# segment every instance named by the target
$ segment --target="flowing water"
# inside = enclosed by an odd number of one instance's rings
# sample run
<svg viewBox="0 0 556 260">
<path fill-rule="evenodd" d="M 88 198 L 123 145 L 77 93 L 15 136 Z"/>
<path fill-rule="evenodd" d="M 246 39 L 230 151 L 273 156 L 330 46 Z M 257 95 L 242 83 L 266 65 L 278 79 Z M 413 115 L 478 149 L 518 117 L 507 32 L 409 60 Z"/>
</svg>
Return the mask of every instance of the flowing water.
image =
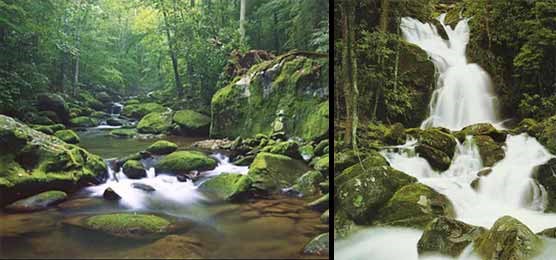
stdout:
<svg viewBox="0 0 556 260">
<path fill-rule="evenodd" d="M 20 258 L 186 258 L 201 256 L 208 258 L 261 258 L 266 259 L 270 256 L 280 258 L 320 258 L 301 254 L 303 246 L 315 236 L 328 230 L 328 226 L 320 223 L 320 213 L 309 209 L 305 206 L 306 200 L 280 196 L 237 204 L 216 201 L 198 191 L 197 187 L 207 179 L 224 172 L 247 174 L 247 167 L 239 167 L 231 164 L 227 156 L 219 153 L 210 154 L 219 161 L 216 169 L 201 173 L 201 178 L 195 181 L 179 182 L 175 176 L 161 175 L 155 176 L 152 166 L 158 158 L 141 161 L 148 170 L 148 177 L 137 180 L 127 179 L 121 171 L 115 172 L 109 169 L 109 178 L 106 183 L 86 188 L 72 195 L 69 200 L 47 211 L 22 214 L 7 214 L 0 212 L 0 246 L 1 258 L 13 259 Z M 64 225 L 62 221 L 75 216 L 88 216 L 114 212 L 139 212 L 157 214 L 193 223 L 189 230 L 154 241 L 132 241 L 74 228 Z M 106 131 L 98 128 L 93 128 L 79 132 L 82 146 L 106 159 L 121 157 L 143 150 L 156 140 L 120 139 L 110 137 Z M 123 198 L 117 202 L 112 202 L 102 199 L 102 194 L 107 187 L 114 189 Z M 177 143 L 180 149 L 186 148 L 199 139 L 175 137 L 165 139 Z M 154 192 L 148 193 L 132 187 L 131 183 L 141 183 L 156 188 Z"/>
<path fill-rule="evenodd" d="M 478 178 L 476 174 L 484 168 L 478 149 L 469 135 L 463 143 L 458 143 L 449 169 L 443 172 L 434 171 L 427 161 L 415 153 L 416 140 L 410 138 L 405 145 L 383 149 L 381 153 L 393 167 L 415 177 L 422 183 L 445 195 L 453 204 L 457 219 L 467 223 L 490 228 L 499 217 L 509 215 L 521 221 L 535 233 L 547 228 L 556 227 L 556 214 L 543 213 L 546 202 L 546 193 L 543 187 L 537 184 L 531 177 L 535 166 L 543 164 L 553 157 L 536 139 L 525 134 L 519 135 L 508 135 L 504 147 L 505 157 L 491 168 L 491 173 L 480 178 L 477 189 L 472 188 L 471 183 Z M 498 127 L 495 106 L 495 96 L 493 95 L 488 74 L 476 64 L 468 64 L 465 55 L 465 50 L 469 37 L 468 19 L 461 20 L 454 29 L 444 24 L 445 15 L 441 15 L 438 19 L 446 31 L 449 40 L 442 39 L 433 25 L 423 23 L 411 18 L 402 18 L 401 28 L 405 39 L 417 45 L 427 52 L 434 63 L 438 73 L 437 88 L 434 92 L 430 105 L 430 117 L 421 124 L 423 128 L 439 126 L 454 130 L 458 130 L 468 125 L 483 122 L 490 123 Z M 441 255 L 417 256 L 417 242 L 422 234 L 421 230 L 405 228 L 390 228 L 376 227 L 364 229 L 335 244 L 335 256 L 339 259 L 452 259 Z M 556 250 L 556 239 L 542 238 L 546 241 L 544 251 L 535 259 L 552 259 Z M 473 251 L 470 244 L 457 259 L 480 259 Z"/>
</svg>

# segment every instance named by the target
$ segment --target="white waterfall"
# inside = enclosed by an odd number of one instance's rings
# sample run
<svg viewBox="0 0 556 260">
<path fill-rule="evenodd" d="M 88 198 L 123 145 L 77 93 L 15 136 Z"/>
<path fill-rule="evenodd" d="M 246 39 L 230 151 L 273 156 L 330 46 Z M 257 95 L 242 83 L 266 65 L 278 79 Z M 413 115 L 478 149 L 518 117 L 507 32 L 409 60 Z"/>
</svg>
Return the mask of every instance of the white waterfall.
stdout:
<svg viewBox="0 0 556 260">
<path fill-rule="evenodd" d="M 469 64 L 465 55 L 465 51 L 469 38 L 468 18 L 459 21 L 454 29 L 444 23 L 445 13 L 438 18 L 449 39 L 444 41 L 433 24 L 422 23 L 416 19 L 405 17 L 401 19 L 401 28 L 404 38 L 409 42 L 417 45 L 428 53 L 438 71 L 437 86 L 432 95 L 430 106 L 430 117 L 422 123 L 422 127 L 441 126 L 454 130 L 458 130 L 467 125 L 481 122 L 496 123 L 495 99 L 488 74 L 478 65 L 473 63 Z"/>
</svg>

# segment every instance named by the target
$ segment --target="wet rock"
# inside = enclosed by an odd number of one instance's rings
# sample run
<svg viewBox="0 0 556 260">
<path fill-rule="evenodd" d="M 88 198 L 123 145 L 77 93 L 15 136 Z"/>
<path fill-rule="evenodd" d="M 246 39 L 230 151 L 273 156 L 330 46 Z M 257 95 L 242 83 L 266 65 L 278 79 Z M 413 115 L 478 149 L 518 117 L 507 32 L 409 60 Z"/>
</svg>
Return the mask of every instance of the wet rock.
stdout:
<svg viewBox="0 0 556 260">
<path fill-rule="evenodd" d="M 554 228 L 549 228 L 545 229 L 540 232 L 536 233 L 537 235 L 542 236 L 553 238 L 556 238 L 556 227 L 552 227 Z"/>
<path fill-rule="evenodd" d="M 471 188 L 473 188 L 475 190 L 479 190 L 480 180 L 480 178 L 475 178 L 470 184 Z"/>
<path fill-rule="evenodd" d="M 5 210 L 12 212 L 30 212 L 35 211 L 44 210 L 51 206 L 55 205 L 67 199 L 67 193 L 60 191 L 48 191 L 23 199 L 19 200 L 6 206 Z"/>
<path fill-rule="evenodd" d="M 140 103 L 136 104 L 128 104 L 123 108 L 122 115 L 131 118 L 139 119 L 150 113 L 155 112 L 165 112 L 166 108 L 159 104 L 155 103 L 145 103 L 141 104 Z"/>
<path fill-rule="evenodd" d="M 110 118 L 106 120 L 106 124 L 110 126 L 119 126 L 123 125 L 123 122 L 121 120 L 114 118 Z"/>
<path fill-rule="evenodd" d="M 177 126 L 176 133 L 186 136 L 208 136 L 209 132 L 210 121 L 210 117 L 194 111 L 190 110 L 180 110 L 175 113 L 173 117 L 173 121 Z"/>
<path fill-rule="evenodd" d="M 311 165 L 317 170 L 320 171 L 324 176 L 328 176 L 329 174 L 329 156 L 327 153 L 326 155 L 319 157 L 315 158 L 314 162 L 315 163 Z"/>
<path fill-rule="evenodd" d="M 418 183 L 413 183 L 404 186 L 395 192 L 395 194 L 388 201 L 385 206 L 379 209 L 378 214 L 375 219 L 374 224 L 393 226 L 400 226 L 418 228 L 424 228 L 426 224 L 436 217 L 441 216 L 453 217 L 455 213 L 451 202 L 443 195 L 437 192 L 425 185 Z"/>
<path fill-rule="evenodd" d="M 113 201 L 120 200 L 121 198 L 121 196 L 116 193 L 113 189 L 109 187 L 104 191 L 103 196 L 104 199 Z"/>
<path fill-rule="evenodd" d="M 298 150 L 299 148 L 299 143 L 292 141 L 285 141 L 283 142 L 279 142 L 275 144 L 268 146 L 264 147 L 261 151 L 262 152 L 266 152 L 285 155 L 295 159 L 303 159 Z"/>
<path fill-rule="evenodd" d="M 313 201 L 308 203 L 307 206 L 316 210 L 320 211 L 324 211 L 329 208 L 329 195 L 328 193 Z"/>
<path fill-rule="evenodd" d="M 187 182 L 188 180 L 192 180 L 191 179 L 188 175 L 182 174 L 178 175 L 176 177 L 178 181 L 183 182 Z"/>
<path fill-rule="evenodd" d="M 320 190 L 319 183 L 325 180 L 325 179 L 321 172 L 317 171 L 308 171 L 298 178 L 295 183 L 292 187 L 292 189 L 300 193 L 305 196 L 309 196 L 311 195 L 318 194 Z"/>
<path fill-rule="evenodd" d="M 434 253 L 438 253 L 455 257 L 459 256 L 464 249 L 474 240 L 479 237 L 482 233 L 486 231 L 484 228 L 470 225 L 450 218 L 440 217 L 431 221 L 426 227 L 421 237 L 418 242 L 417 247 L 419 254 Z"/>
<path fill-rule="evenodd" d="M 305 145 L 300 147 L 298 150 L 299 153 L 303 159 L 303 160 L 307 161 L 311 161 L 311 159 L 315 156 L 314 149 L 313 145 L 309 144 L 307 144 Z"/>
<path fill-rule="evenodd" d="M 321 222 L 321 223 L 326 224 L 330 223 L 329 222 L 329 210 L 327 209 L 321 216 L 320 218 Z"/>
<path fill-rule="evenodd" d="M 303 173 L 307 172 L 308 168 L 302 161 L 292 159 L 292 158 L 282 155 L 260 152 L 256 157 L 250 167 L 248 175 L 252 183 L 252 187 L 262 191 L 271 192 L 278 192 L 282 189 L 292 186 L 298 177 L 300 177 Z"/>
<path fill-rule="evenodd" d="M 506 133 L 503 132 L 498 130 L 488 123 L 477 123 L 479 124 L 475 124 L 464 127 L 458 134 L 458 138 L 462 142 L 464 141 L 465 137 L 465 136 L 470 135 L 477 136 L 482 135 L 491 137 L 495 142 L 504 142 L 506 139 Z"/>
<path fill-rule="evenodd" d="M 252 163 L 255 158 L 255 155 L 249 155 L 247 156 L 240 156 L 232 163 L 239 166 L 248 166 Z"/>
<path fill-rule="evenodd" d="M 177 145 L 174 143 L 167 141 L 163 140 L 159 140 L 148 147 L 146 150 L 148 152 L 155 155 L 162 155 L 169 154 L 177 150 Z"/>
<path fill-rule="evenodd" d="M 306 254 L 312 255 L 327 256 L 329 255 L 329 234 L 328 232 L 319 235 L 311 240 L 308 244 L 306 244 L 303 250 L 303 253 Z"/>
<path fill-rule="evenodd" d="M 326 147 L 330 146 L 329 145 L 329 140 L 327 139 L 322 141 L 317 145 L 315 146 L 314 151 L 315 155 L 317 156 L 321 156 L 328 153 L 326 153 L 324 152 Z"/>
<path fill-rule="evenodd" d="M 419 155 L 427 160 L 433 169 L 441 171 L 446 171 L 449 167 L 451 162 L 451 158 L 446 154 L 441 151 L 430 146 L 425 144 L 421 144 L 416 147 L 415 150 Z"/>
<path fill-rule="evenodd" d="M 56 131 L 54 135 L 62 140 L 67 143 L 72 144 L 76 144 L 80 142 L 80 139 L 78 135 L 72 130 L 58 130 L 60 131 Z"/>
<path fill-rule="evenodd" d="M 480 170 L 477 174 L 478 177 L 482 177 L 487 176 L 492 172 L 492 168 L 488 167 L 486 168 L 484 168 Z"/>
<path fill-rule="evenodd" d="M 115 129 L 110 131 L 110 135 L 115 137 L 124 138 L 133 138 L 137 133 L 136 129 L 127 129 L 122 128 L 118 129 Z"/>
<path fill-rule="evenodd" d="M 530 259 L 538 253 L 542 246 L 542 240 L 538 237 L 525 225 L 516 219 L 509 216 L 505 216 L 498 219 L 494 224 L 490 230 L 484 233 L 475 240 L 474 247 L 477 252 L 485 259 Z"/>
<path fill-rule="evenodd" d="M 169 113 L 163 112 L 151 112 L 143 117 L 137 124 L 137 132 L 145 134 L 158 134 L 165 133 L 169 131 L 171 127 L 171 118 Z"/>
<path fill-rule="evenodd" d="M 353 150 L 349 150 L 340 152 L 334 154 L 334 172 L 339 174 L 340 173 L 347 168 L 351 166 L 356 164 L 359 160 L 358 157 Z M 384 161 L 384 165 L 388 165 L 387 164 L 384 158 L 382 158 Z M 362 159 L 366 157 L 363 155 L 361 155 Z M 378 156 L 382 157 L 379 153 Z"/>
<path fill-rule="evenodd" d="M 149 185 L 141 183 L 132 183 L 131 186 L 136 189 L 142 190 L 146 192 L 152 192 L 156 191 L 156 189 Z"/>
<path fill-rule="evenodd" d="M 415 151 L 429 162 L 434 169 L 443 171 L 448 169 L 450 163 L 455 151 L 456 142 L 453 136 L 437 128 L 431 128 L 418 133 L 419 146 L 418 144 Z"/>
<path fill-rule="evenodd" d="M 75 127 L 93 127 L 98 125 L 99 123 L 100 122 L 96 119 L 92 117 L 80 116 L 81 117 L 72 118 L 70 121 L 71 125 Z"/>
<path fill-rule="evenodd" d="M 224 200 L 238 200 L 249 191 L 250 183 L 250 179 L 246 176 L 241 174 L 227 173 L 223 173 L 219 175 L 208 180 L 204 182 L 199 186 L 199 190 L 213 195 L 219 199 Z"/>
<path fill-rule="evenodd" d="M 187 174 L 191 171 L 195 170 L 200 171 L 204 171 L 211 170 L 215 168 L 217 164 L 216 160 L 208 156 L 203 153 L 196 151 L 176 151 L 166 156 L 162 159 L 155 165 L 155 169 L 157 173 Z"/>
<path fill-rule="evenodd" d="M 542 165 L 535 167 L 532 177 L 537 182 L 545 188 L 547 195 L 547 203 L 546 207 L 545 212 L 556 212 L 556 177 L 554 173 L 556 172 L 556 158 L 549 159 L 549 161 Z"/>
<path fill-rule="evenodd" d="M 505 157 L 505 153 L 501 145 L 495 142 L 490 136 L 483 135 L 473 136 L 473 141 L 477 144 L 481 158 L 483 162 L 483 165 L 488 167 L 493 166 L 497 162 L 501 160 Z"/>
<path fill-rule="evenodd" d="M 202 149 L 209 150 L 230 149 L 230 147 L 232 143 L 232 141 L 225 139 L 207 139 L 209 140 L 204 140 L 198 141 L 192 144 L 192 147 L 200 148 Z"/>
<path fill-rule="evenodd" d="M 133 179 L 137 179 L 144 178 L 147 176 L 146 171 L 143 166 L 141 162 L 136 160 L 127 160 L 123 165 L 123 172 L 128 178 Z"/>
<path fill-rule="evenodd" d="M 69 118 L 69 110 L 67 105 L 64 99 L 60 95 L 54 94 L 38 94 L 37 97 L 37 104 L 39 109 L 45 111 L 54 111 L 65 123 Z"/>
</svg>

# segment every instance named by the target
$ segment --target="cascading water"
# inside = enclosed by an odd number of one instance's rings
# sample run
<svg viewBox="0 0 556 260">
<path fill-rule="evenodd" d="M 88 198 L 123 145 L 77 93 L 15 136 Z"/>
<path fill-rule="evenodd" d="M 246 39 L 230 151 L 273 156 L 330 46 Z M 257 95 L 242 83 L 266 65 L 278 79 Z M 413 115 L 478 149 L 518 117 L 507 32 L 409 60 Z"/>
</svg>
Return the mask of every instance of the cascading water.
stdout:
<svg viewBox="0 0 556 260">
<path fill-rule="evenodd" d="M 556 227 L 556 214 L 543 213 L 546 202 L 546 191 L 531 178 L 535 167 L 544 163 L 553 157 L 536 139 L 525 134 L 519 135 L 508 135 L 504 147 L 505 157 L 490 168 L 491 172 L 486 176 L 478 177 L 477 173 L 484 169 L 478 148 L 471 136 L 467 136 L 465 142 L 457 144 L 456 151 L 449 168 L 443 172 L 434 171 L 426 160 L 415 153 L 416 140 L 410 138 L 405 145 L 385 148 L 381 153 L 393 167 L 417 178 L 422 183 L 445 195 L 453 204 L 457 219 L 467 223 L 490 228 L 497 219 L 505 215 L 509 215 L 521 221 L 533 231 L 538 232 L 546 228 Z M 477 64 L 468 64 L 465 55 L 465 50 L 469 37 L 468 19 L 461 20 L 454 29 L 444 24 L 444 13 L 438 19 L 446 31 L 449 39 L 443 40 L 433 25 L 423 23 L 411 18 L 402 18 L 401 27 L 405 39 L 417 45 L 427 52 L 433 61 L 439 74 L 437 86 L 430 103 L 430 117 L 421 124 L 423 128 L 439 126 L 455 130 L 459 130 L 467 125 L 484 122 L 496 125 L 495 98 L 491 93 L 489 76 Z M 365 229 L 344 240 L 336 242 L 334 255 L 339 259 L 453 259 L 445 256 L 418 256 L 416 243 L 423 231 L 404 228 L 381 228 Z M 556 250 L 555 241 L 547 241 L 545 249 L 536 259 L 552 259 L 552 254 Z M 469 245 L 457 259 L 480 259 Z M 471 184 L 477 179 L 479 180 L 475 190 Z"/>
<path fill-rule="evenodd" d="M 449 40 L 443 40 L 433 24 L 422 23 L 416 19 L 404 17 L 401 21 L 401 29 L 404 37 L 407 41 L 415 44 L 427 52 L 438 72 L 437 87 L 433 93 L 430 105 L 430 117 L 422 123 L 422 127 L 441 126 L 454 130 L 458 130 L 470 124 L 482 122 L 496 123 L 495 98 L 492 91 L 489 76 L 481 67 L 473 63 L 469 64 L 465 55 L 466 46 L 469 39 L 469 32 L 468 19 L 460 20 L 454 29 L 444 23 L 445 13 L 438 18 L 446 33 Z"/>
</svg>

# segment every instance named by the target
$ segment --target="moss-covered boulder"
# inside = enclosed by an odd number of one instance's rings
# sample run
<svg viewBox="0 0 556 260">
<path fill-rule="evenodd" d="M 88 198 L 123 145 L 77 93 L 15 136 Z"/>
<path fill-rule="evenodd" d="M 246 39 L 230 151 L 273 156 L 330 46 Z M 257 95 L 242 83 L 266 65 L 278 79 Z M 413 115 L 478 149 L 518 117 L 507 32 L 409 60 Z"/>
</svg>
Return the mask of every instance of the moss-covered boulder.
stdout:
<svg viewBox="0 0 556 260">
<path fill-rule="evenodd" d="M 359 158 L 354 150 L 350 149 L 345 151 L 334 153 L 334 170 L 335 174 L 339 174 L 340 173 L 345 169 L 355 164 L 359 161 Z M 384 165 L 388 165 L 387 164 L 386 160 L 379 155 L 384 161 Z M 364 155 L 360 155 L 364 160 L 365 156 Z"/>
<path fill-rule="evenodd" d="M 54 135 L 62 140 L 67 143 L 74 144 L 76 144 L 80 142 L 80 139 L 78 135 L 72 130 L 68 130 L 70 129 L 66 130 L 60 130 L 55 132 Z"/>
<path fill-rule="evenodd" d="M 553 158 L 544 164 L 538 166 L 534 169 L 532 177 L 534 179 L 541 185 L 543 186 L 546 191 L 547 199 L 547 204 L 544 212 L 556 212 L 556 177 L 554 173 L 556 172 L 556 158 Z"/>
<path fill-rule="evenodd" d="M 473 140 L 478 147 L 481 158 L 484 166 L 487 167 L 491 167 L 497 162 L 501 160 L 505 157 L 505 153 L 503 148 L 501 144 L 495 142 L 490 136 L 483 135 L 473 136 Z"/>
<path fill-rule="evenodd" d="M 91 117 L 83 116 L 79 116 L 81 117 L 72 118 L 70 121 L 71 125 L 75 127 L 93 127 L 98 125 L 99 124 L 99 120 L 95 118 Z"/>
<path fill-rule="evenodd" d="M 441 129 L 434 128 L 433 128 L 418 132 L 417 136 L 419 143 L 416 147 L 415 150 L 419 155 L 428 161 L 433 169 L 443 171 L 448 169 L 455 150 L 456 142 L 454 137 Z"/>
<path fill-rule="evenodd" d="M 144 167 L 140 161 L 134 160 L 127 160 L 123 165 L 123 172 L 128 178 L 133 179 L 138 179 L 143 178 L 147 176 L 146 171 Z"/>
<path fill-rule="evenodd" d="M 79 99 L 84 103 L 86 107 L 92 108 L 95 110 L 102 110 L 106 108 L 106 106 L 92 95 L 90 92 L 81 90 L 79 94 Z"/>
<path fill-rule="evenodd" d="M 556 238 L 556 227 L 551 227 L 553 228 L 548 228 L 541 231 L 537 233 L 536 234 L 540 236 L 543 236 L 551 238 Z"/>
<path fill-rule="evenodd" d="M 530 259 L 539 252 L 543 244 L 541 239 L 537 236 L 526 226 L 518 220 L 510 216 L 503 216 L 497 220 L 489 231 L 484 233 L 475 240 L 474 247 L 477 252 L 485 259 Z"/>
<path fill-rule="evenodd" d="M 54 94 L 38 94 L 37 97 L 37 104 L 39 109 L 43 111 L 51 111 L 55 112 L 58 117 L 65 123 L 69 118 L 69 109 L 64 99 L 60 95 Z"/>
<path fill-rule="evenodd" d="M 33 128 L 32 129 L 36 130 L 49 135 L 53 135 L 55 131 L 52 130 L 49 126 L 45 125 L 31 125 L 29 126 Z"/>
<path fill-rule="evenodd" d="M 377 210 L 386 204 L 398 189 L 408 184 L 415 182 L 415 178 L 387 166 L 373 166 L 370 160 L 365 162 L 365 167 L 361 167 L 360 163 L 344 170 L 341 175 L 335 177 L 335 185 L 337 200 L 335 201 L 338 208 L 344 212 L 352 219 L 361 224 L 369 224 L 376 216 Z"/>
<path fill-rule="evenodd" d="M 306 244 L 303 250 L 304 255 L 305 254 L 312 255 L 324 256 L 328 256 L 329 254 L 329 232 L 318 235 Z"/>
<path fill-rule="evenodd" d="M 319 184 L 325 180 L 325 178 L 321 172 L 312 170 L 305 173 L 298 178 L 295 183 L 292 187 L 292 189 L 299 193 L 303 196 L 309 196 L 314 195 L 319 193 L 320 189 Z"/>
<path fill-rule="evenodd" d="M 155 215 L 130 213 L 115 213 L 113 214 L 107 214 L 88 217 L 83 217 L 71 218 L 64 221 L 65 224 L 107 234 L 112 236 L 130 239 L 138 239 L 138 240 L 159 238 L 167 235 L 172 228 L 172 223 L 166 219 Z"/>
<path fill-rule="evenodd" d="M 284 142 L 279 142 L 272 145 L 267 146 L 262 149 L 261 148 L 261 152 L 268 152 L 276 154 L 280 154 L 288 156 L 297 159 L 302 159 L 302 157 L 300 153 L 299 152 L 299 145 L 297 142 L 293 141 L 282 141 Z"/>
<path fill-rule="evenodd" d="M 428 224 L 427 224 L 421 237 L 418 242 L 417 247 L 419 254 L 438 253 L 455 257 L 459 256 L 464 249 L 484 232 L 487 230 L 485 228 L 470 225 L 460 221 L 444 217 L 436 218 Z"/>
<path fill-rule="evenodd" d="M 161 113 L 166 111 L 167 109 L 161 105 L 156 103 L 146 103 L 142 104 L 128 104 L 123 108 L 122 115 L 132 118 L 139 119 L 150 113 L 154 112 L 158 112 Z"/>
<path fill-rule="evenodd" d="M 465 140 L 465 136 L 471 135 L 476 136 L 482 135 L 491 137 L 494 141 L 499 142 L 504 142 L 506 138 L 506 133 L 496 129 L 491 124 L 487 123 L 479 123 L 464 127 L 463 129 L 456 134 L 462 143 Z"/>
<path fill-rule="evenodd" d="M 114 129 L 110 131 L 110 135 L 115 137 L 122 138 L 132 138 L 137 134 L 137 130 L 133 128 L 131 129 L 121 128 L 119 129 Z"/>
<path fill-rule="evenodd" d="M 241 78 L 237 78 L 231 83 L 214 94 L 211 103 L 211 137 L 219 137 L 254 136 L 259 133 L 271 134 L 274 121 L 280 113 L 284 115 L 282 125 L 283 130 L 290 136 L 297 136 L 308 139 L 326 136 L 328 132 L 329 105 L 328 100 L 328 59 L 324 57 L 314 58 L 301 55 L 285 54 L 273 60 L 264 62 L 254 66 Z"/>
<path fill-rule="evenodd" d="M 219 199 L 231 201 L 241 199 L 243 195 L 247 194 L 249 190 L 250 186 L 250 179 L 246 175 L 231 173 L 223 173 L 204 182 L 199 186 L 199 190 L 212 195 Z"/>
<path fill-rule="evenodd" d="M 418 228 L 422 229 L 433 219 L 440 216 L 454 217 L 454 211 L 451 202 L 443 195 L 435 191 L 427 186 L 420 183 L 414 183 L 404 186 L 396 191 L 394 195 L 388 201 L 385 206 L 380 209 L 376 218 L 374 224 L 393 226 L 400 226 Z"/>
<path fill-rule="evenodd" d="M 532 129 L 535 133 L 538 141 L 546 147 L 551 153 L 556 154 L 556 115 L 543 121 L 535 126 L 536 129 Z"/>
<path fill-rule="evenodd" d="M 67 193 L 60 191 L 46 191 L 48 192 L 43 192 L 24 199 L 19 200 L 10 204 L 5 207 L 5 211 L 6 210 L 13 212 L 28 212 L 42 210 L 47 209 L 48 207 L 64 201 L 67 197 Z"/>
<path fill-rule="evenodd" d="M 249 178 L 251 179 L 252 185 L 256 189 L 268 192 L 276 192 L 288 187 L 292 186 L 299 177 L 309 170 L 308 166 L 302 161 L 293 159 L 287 156 L 263 152 L 256 155 L 256 157 L 250 167 L 248 173 Z"/>
<path fill-rule="evenodd" d="M 365 169 L 377 167 L 382 167 L 389 166 L 389 164 L 384 157 L 377 152 L 372 150 L 360 163 L 358 160 L 349 167 L 343 170 L 339 175 L 335 176 L 335 187 L 339 187 L 342 183 L 360 174 L 365 171 Z"/>
<path fill-rule="evenodd" d="M 210 124 L 210 117 L 194 111 L 192 110 L 180 110 L 175 113 L 173 117 L 173 122 L 177 125 L 176 132 L 182 135 L 189 136 L 208 136 L 209 132 Z"/>
<path fill-rule="evenodd" d="M 153 112 L 146 115 L 138 122 L 137 126 L 137 130 L 139 133 L 152 134 L 159 134 L 167 132 L 171 127 L 171 119 L 170 114 L 166 113 L 158 112 Z"/>
<path fill-rule="evenodd" d="M 155 169 L 157 173 L 187 174 L 191 171 L 204 171 L 211 170 L 215 168 L 217 164 L 216 160 L 208 156 L 201 152 L 195 151 L 176 151 L 166 156 L 162 159 L 155 165 Z"/>
<path fill-rule="evenodd" d="M 12 118 L 0 114 L 0 164 L 0 200 L 1 206 L 19 199 L 50 190 L 72 191 L 90 183 L 98 183 L 106 175 L 106 165 L 100 157 L 92 154 L 77 146 L 66 143 L 56 137 L 44 134 L 16 121 Z"/>
<path fill-rule="evenodd" d="M 326 155 L 319 157 L 317 157 L 314 161 L 313 167 L 317 170 L 321 172 L 325 175 L 328 175 L 329 173 L 329 156 L 327 153 Z"/>
<path fill-rule="evenodd" d="M 175 143 L 163 140 L 159 140 L 151 145 L 146 149 L 146 151 L 154 155 L 162 155 L 169 154 L 177 150 L 178 147 Z"/>
</svg>

